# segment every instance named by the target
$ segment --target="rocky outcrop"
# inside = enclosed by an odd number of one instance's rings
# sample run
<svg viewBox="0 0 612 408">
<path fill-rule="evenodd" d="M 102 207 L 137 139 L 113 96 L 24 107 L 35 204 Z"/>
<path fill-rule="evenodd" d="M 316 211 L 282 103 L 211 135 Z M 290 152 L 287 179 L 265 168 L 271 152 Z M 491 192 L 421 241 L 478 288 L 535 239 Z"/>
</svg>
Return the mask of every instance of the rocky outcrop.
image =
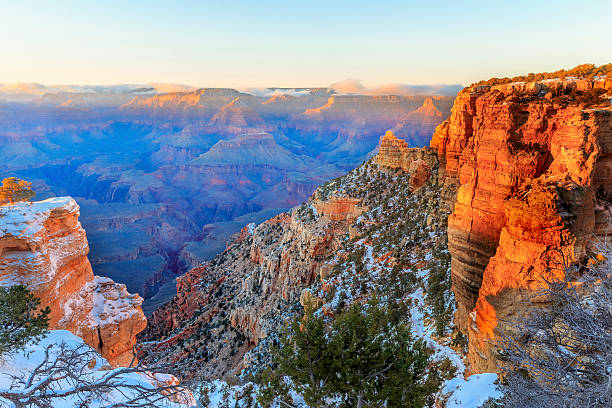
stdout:
<svg viewBox="0 0 612 408">
<path fill-rule="evenodd" d="M 317 200 L 313 200 L 313 204 L 312 204 L 318 213 L 329 217 L 334 221 L 348 221 L 353 220 L 366 210 L 366 209 L 359 205 L 362 200 L 349 197 L 333 197 L 325 201 Z"/>
<path fill-rule="evenodd" d="M 0 285 L 25 284 L 41 299 L 42 306 L 50 306 L 50 328 L 70 330 L 97 350 L 115 366 L 129 364 L 132 358 L 132 348 L 136 341 L 135 335 L 146 327 L 146 320 L 140 306 L 143 298 L 128 293 L 124 285 L 114 283 L 111 279 L 94 276 L 87 255 L 89 249 L 85 232 L 79 221 L 79 207 L 73 199 L 66 197 L 31 203 L 22 203 L 1 207 L 0 224 Z"/>
<path fill-rule="evenodd" d="M 588 250 L 588 242 L 609 228 L 603 220 L 612 213 L 610 203 L 612 164 L 612 110 L 608 99 L 599 97 L 598 89 L 609 89 L 611 80 L 550 80 L 539 82 L 469 87 L 458 95 L 449 118 L 438 127 L 430 145 L 438 151 L 442 175 L 447 185 L 459 185 L 453 212 L 448 221 L 448 243 L 452 258 L 452 282 L 457 302 L 456 323 L 462 331 L 469 334 L 469 359 L 473 372 L 492 371 L 496 369 L 494 342 L 504 319 L 525 312 L 521 294 L 542 284 L 543 279 L 557 272 L 558 255 L 563 254 L 568 260 L 579 261 Z"/>
<path fill-rule="evenodd" d="M 282 323 L 277 315 L 299 300 L 302 289 L 309 286 L 320 274 L 324 257 L 339 248 L 341 235 L 347 232 L 349 224 L 334 221 L 328 216 L 313 218 L 301 207 L 287 213 L 283 213 L 257 226 L 250 224 L 224 252 L 208 264 L 195 268 L 177 280 L 177 297 L 156 311 L 150 319 L 150 325 L 143 334 L 143 340 L 160 340 L 159 349 L 166 350 L 170 359 L 177 360 L 188 356 L 205 363 L 203 368 L 193 368 L 207 375 L 222 376 L 228 373 L 241 371 L 246 365 L 243 356 L 271 333 L 276 332 Z"/>
<path fill-rule="evenodd" d="M 395 169 L 402 169 L 410 174 L 410 187 L 413 192 L 422 186 L 430 178 L 433 168 L 437 166 L 437 158 L 434 150 L 418 148 L 409 148 L 406 141 L 396 138 L 392 131 L 387 131 L 385 135 L 381 138 L 379 145 L 379 152 L 374 159 L 377 164 Z"/>
</svg>

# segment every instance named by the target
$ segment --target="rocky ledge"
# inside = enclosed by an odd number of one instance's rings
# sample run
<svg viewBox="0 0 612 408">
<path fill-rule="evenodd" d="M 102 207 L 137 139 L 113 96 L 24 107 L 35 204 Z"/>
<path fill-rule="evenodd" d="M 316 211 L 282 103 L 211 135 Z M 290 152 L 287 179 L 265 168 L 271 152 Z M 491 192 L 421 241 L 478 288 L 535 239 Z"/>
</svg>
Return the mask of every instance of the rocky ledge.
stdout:
<svg viewBox="0 0 612 408">
<path fill-rule="evenodd" d="M 86 343 L 96 349 L 114 366 L 127 365 L 132 359 L 132 348 L 136 341 L 135 335 L 146 327 L 146 319 L 141 309 L 142 298 L 136 294 L 129 294 L 124 285 L 115 283 L 111 279 L 94 276 L 87 256 L 89 249 L 86 234 L 79 221 L 79 206 L 71 197 L 63 197 L 30 203 L 18 203 L 14 205 L 1 207 L 0 222 L 0 285 L 7 286 L 21 283 L 27 285 L 41 301 L 42 305 L 51 307 L 50 328 L 68 330 L 84 339 Z"/>
</svg>

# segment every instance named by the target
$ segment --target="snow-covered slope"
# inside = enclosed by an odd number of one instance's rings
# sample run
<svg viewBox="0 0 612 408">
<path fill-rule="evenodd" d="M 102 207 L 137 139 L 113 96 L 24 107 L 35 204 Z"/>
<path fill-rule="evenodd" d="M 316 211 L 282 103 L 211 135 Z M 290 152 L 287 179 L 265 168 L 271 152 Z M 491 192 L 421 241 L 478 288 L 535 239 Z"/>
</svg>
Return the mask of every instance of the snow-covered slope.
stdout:
<svg viewBox="0 0 612 408">
<path fill-rule="evenodd" d="M 39 344 L 31 344 L 26 347 L 25 351 L 3 356 L 0 360 L 0 406 L 13 406 L 8 399 L 1 396 L 6 393 L 22 394 L 25 402 L 30 394 L 42 395 L 43 391 L 49 396 L 48 403 L 55 408 L 70 408 L 86 406 L 90 408 L 107 407 L 117 404 L 126 403 L 142 394 L 134 386 L 146 390 L 151 390 L 158 386 L 157 382 L 145 374 L 135 373 L 122 373 L 109 382 L 108 380 L 120 369 L 112 369 L 107 360 L 102 357 L 84 344 L 83 340 L 66 330 L 52 330 Z M 62 349 L 67 350 L 80 350 L 80 352 L 88 352 L 87 356 L 92 358 L 79 374 L 79 378 L 62 378 L 58 375 L 50 376 L 45 373 L 38 375 L 45 361 L 56 361 Z M 87 383 L 92 384 L 100 383 L 106 381 L 114 386 L 110 387 L 100 395 L 95 395 L 85 388 L 81 392 L 65 395 L 74 391 Z M 186 392 L 183 396 L 185 403 L 174 403 L 164 399 L 159 401 L 158 406 L 163 406 L 179 408 L 194 405 L 193 401 Z M 20 379 L 29 380 L 31 375 L 34 380 L 29 384 L 20 383 Z M 46 381 L 52 386 L 48 388 L 39 387 Z M 72 367 L 76 373 L 79 367 Z"/>
</svg>

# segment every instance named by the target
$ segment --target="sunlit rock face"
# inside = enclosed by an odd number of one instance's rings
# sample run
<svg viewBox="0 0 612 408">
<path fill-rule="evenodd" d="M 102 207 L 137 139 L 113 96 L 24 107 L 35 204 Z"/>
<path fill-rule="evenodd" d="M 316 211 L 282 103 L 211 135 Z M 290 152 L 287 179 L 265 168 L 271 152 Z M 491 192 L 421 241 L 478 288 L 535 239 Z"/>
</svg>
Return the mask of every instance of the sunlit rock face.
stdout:
<svg viewBox="0 0 612 408">
<path fill-rule="evenodd" d="M 553 267 L 558 264 L 560 254 L 571 260 L 581 260 L 593 238 L 606 232 L 610 227 L 603 221 L 612 213 L 610 204 L 612 157 L 612 110 L 608 99 L 590 99 L 586 96 L 593 89 L 610 89 L 612 80 L 559 80 L 466 88 L 458 96 L 452 109 L 451 117 L 439 125 L 430 145 L 438 151 L 443 175 L 448 185 L 459 185 L 453 212 L 448 221 L 449 250 L 452 256 L 452 281 L 457 303 L 456 322 L 462 331 L 469 334 L 470 345 L 469 358 L 472 370 L 476 372 L 496 370 L 494 342 L 504 319 L 525 312 L 520 293 L 540 285 L 543 277 L 560 272 Z"/>
<path fill-rule="evenodd" d="M 0 285 L 6 286 L 23 283 L 41 300 L 42 306 L 50 306 L 50 328 L 70 330 L 101 353 L 113 366 L 129 364 L 132 359 L 132 347 L 136 342 L 135 335 L 146 327 L 146 320 L 141 309 L 142 297 L 127 292 L 125 285 L 117 284 L 108 278 L 94 276 L 87 255 L 89 248 L 85 232 L 79 221 L 79 206 L 72 198 L 65 197 L 30 203 L 21 203 L 2 207 L 0 218 Z"/>
<path fill-rule="evenodd" d="M 424 185 L 426 181 L 430 178 L 433 168 L 438 166 L 435 151 L 431 149 L 413 148 L 409 148 L 407 142 L 396 137 L 392 131 L 388 131 L 380 140 L 378 153 L 374 159 L 376 163 L 382 166 L 403 170 L 410 173 L 410 187 L 412 192 Z"/>
</svg>

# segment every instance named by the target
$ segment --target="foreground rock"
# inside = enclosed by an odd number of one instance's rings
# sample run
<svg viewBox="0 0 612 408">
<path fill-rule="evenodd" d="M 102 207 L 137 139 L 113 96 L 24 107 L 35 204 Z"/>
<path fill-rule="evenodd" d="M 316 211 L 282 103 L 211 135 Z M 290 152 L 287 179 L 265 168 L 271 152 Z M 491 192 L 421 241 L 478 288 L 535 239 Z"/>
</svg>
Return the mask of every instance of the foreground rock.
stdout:
<svg viewBox="0 0 612 408">
<path fill-rule="evenodd" d="M 0 224 L 0 285 L 6 286 L 21 283 L 27 285 L 41 301 L 42 305 L 51 307 L 50 328 L 68 330 L 82 338 L 88 344 L 98 351 L 114 366 L 127 365 L 132 359 L 132 348 L 136 342 L 135 335 L 145 328 L 146 320 L 141 309 L 142 297 L 127 292 L 125 285 L 114 283 L 111 279 L 94 276 L 87 256 L 89 249 L 85 232 L 79 221 L 79 207 L 72 198 L 64 197 L 31 203 L 22 203 L 1 207 Z"/>
<path fill-rule="evenodd" d="M 525 313 L 525 305 L 521 301 L 524 292 L 540 286 L 543 280 L 562 272 L 558 267 L 563 259 L 567 262 L 579 261 L 589 252 L 589 243 L 611 231 L 607 221 L 612 213 L 612 110 L 608 99 L 598 96 L 612 88 L 612 79 L 593 80 L 549 80 L 541 82 L 468 87 L 458 95 L 450 117 L 437 128 L 430 145 L 438 151 L 442 173 L 448 185 L 459 185 L 453 212 L 448 221 L 449 250 L 452 256 L 452 281 L 457 303 L 456 322 L 462 331 L 469 334 L 469 361 L 473 372 L 495 371 L 497 367 L 494 344 L 504 319 Z"/>
</svg>

